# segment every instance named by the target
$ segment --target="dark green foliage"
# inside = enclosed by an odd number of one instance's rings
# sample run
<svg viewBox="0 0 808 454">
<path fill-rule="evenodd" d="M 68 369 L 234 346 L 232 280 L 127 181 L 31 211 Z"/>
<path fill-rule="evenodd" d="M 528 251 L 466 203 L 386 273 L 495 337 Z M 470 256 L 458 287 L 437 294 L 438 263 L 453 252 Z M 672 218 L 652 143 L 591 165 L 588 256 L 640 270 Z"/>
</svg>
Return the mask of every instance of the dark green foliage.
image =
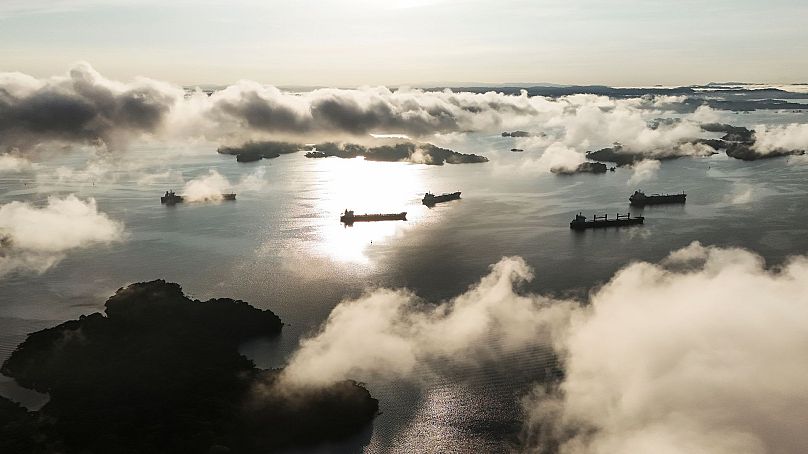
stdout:
<svg viewBox="0 0 808 454">
<path fill-rule="evenodd" d="M 568 175 L 580 173 L 607 173 L 607 167 L 605 164 L 597 162 L 584 162 L 580 164 L 576 169 L 571 171 L 563 169 L 551 169 L 551 172 L 558 174 L 564 175 Z"/>
<path fill-rule="evenodd" d="M 747 141 L 753 139 L 753 131 L 745 127 L 735 126 L 727 124 L 717 123 L 707 123 L 701 125 L 701 129 L 708 132 L 720 132 L 725 133 L 723 140 Z"/>
<path fill-rule="evenodd" d="M 236 155 L 238 162 L 249 162 L 259 160 L 263 158 L 268 159 L 276 158 L 283 154 L 288 154 L 297 152 L 303 149 L 303 145 L 293 143 L 272 141 L 262 141 L 258 142 L 248 142 L 236 147 L 220 146 L 216 152 L 223 154 Z"/>
<path fill-rule="evenodd" d="M 43 453 L 49 449 L 45 443 L 45 435 L 41 433 L 41 428 L 36 416 L 18 404 L 0 396 L 0 453 Z"/>
<path fill-rule="evenodd" d="M 622 146 L 618 144 L 613 147 L 609 147 L 594 151 L 588 151 L 585 158 L 596 161 L 612 162 L 620 166 L 629 165 L 642 160 L 646 157 L 643 154 L 639 153 L 630 152 L 622 148 Z"/>
<path fill-rule="evenodd" d="M 802 150 L 794 150 L 778 149 L 770 151 L 766 153 L 761 153 L 756 150 L 752 146 L 745 143 L 737 142 L 733 142 L 728 144 L 726 151 L 727 156 L 746 161 L 753 161 L 759 159 L 772 158 L 793 155 L 802 155 L 806 152 Z"/>
<path fill-rule="evenodd" d="M 307 152 L 305 157 L 314 158 L 320 158 L 333 156 L 348 159 L 362 156 L 369 161 L 397 162 L 404 161 L 434 165 L 470 163 L 480 163 L 489 161 L 486 157 L 473 154 L 464 154 L 430 144 L 418 144 L 410 142 L 404 142 L 392 145 L 386 145 L 368 148 L 361 145 L 346 143 L 336 143 L 330 142 L 315 145 L 316 151 Z"/>
<path fill-rule="evenodd" d="M 364 156 L 368 148 L 361 145 L 346 143 L 327 142 L 314 145 L 316 150 L 317 151 L 306 153 L 306 157 L 311 157 L 315 158 L 320 157 L 330 157 L 332 156 L 347 159 L 351 159 L 360 156 Z"/>
</svg>

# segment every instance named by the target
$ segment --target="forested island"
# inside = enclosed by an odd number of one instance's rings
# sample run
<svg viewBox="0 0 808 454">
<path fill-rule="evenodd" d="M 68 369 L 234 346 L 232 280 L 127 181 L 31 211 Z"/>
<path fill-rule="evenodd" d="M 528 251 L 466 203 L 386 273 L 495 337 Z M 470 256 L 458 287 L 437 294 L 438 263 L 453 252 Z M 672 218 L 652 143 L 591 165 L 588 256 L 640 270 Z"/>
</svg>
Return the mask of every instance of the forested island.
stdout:
<svg viewBox="0 0 808 454">
<path fill-rule="evenodd" d="M 278 379 L 280 370 L 261 370 L 238 352 L 238 346 L 248 339 L 279 336 L 283 322 L 271 311 L 257 309 L 242 301 L 223 298 L 200 301 L 187 298 L 178 284 L 157 280 L 130 285 L 117 291 L 105 304 L 105 313 L 93 313 L 29 335 L 2 366 L 2 373 L 15 379 L 21 386 L 49 394 L 50 400 L 39 411 L 31 412 L 5 399 L 0 399 L 0 452 L 129 453 L 199 453 L 216 452 L 261 453 L 348 437 L 365 429 L 378 412 L 378 403 L 365 388 L 350 380 L 320 388 L 280 386 Z"/>
</svg>

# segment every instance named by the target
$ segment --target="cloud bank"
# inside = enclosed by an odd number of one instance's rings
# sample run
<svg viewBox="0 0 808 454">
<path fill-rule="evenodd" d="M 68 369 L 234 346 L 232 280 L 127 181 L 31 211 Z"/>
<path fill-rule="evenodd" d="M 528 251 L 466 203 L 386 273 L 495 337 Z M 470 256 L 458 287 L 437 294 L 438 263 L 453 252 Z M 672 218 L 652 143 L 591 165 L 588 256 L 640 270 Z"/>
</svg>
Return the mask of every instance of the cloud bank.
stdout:
<svg viewBox="0 0 808 454">
<path fill-rule="evenodd" d="M 442 304 L 428 304 L 405 290 L 379 290 L 337 306 L 318 334 L 303 341 L 286 370 L 285 381 L 315 385 L 352 376 L 361 379 L 406 379 L 433 365 L 490 361 L 521 348 L 546 346 L 555 350 L 566 373 L 557 383 L 537 383 L 535 391 L 524 398 L 524 450 L 581 454 L 654 452 L 719 454 L 743 452 L 758 453 L 803 452 L 808 444 L 803 422 L 808 418 L 808 359 L 805 355 L 808 331 L 808 257 L 796 257 L 777 269 L 768 269 L 760 257 L 746 250 L 705 247 L 695 242 L 658 263 L 635 263 L 619 271 L 607 284 L 592 293 L 587 304 L 519 292 L 520 283 L 531 278 L 531 271 L 520 258 L 507 258 L 492 267 L 492 272 L 464 294 Z"/>
<path fill-rule="evenodd" d="M 808 416 L 808 389 L 803 378 L 808 371 L 808 359 L 803 355 L 808 341 L 808 258 L 796 257 L 780 269 L 766 270 L 762 258 L 744 250 L 708 248 L 697 243 L 673 253 L 661 264 L 638 263 L 625 268 L 593 296 L 591 307 L 579 312 L 558 346 L 564 353 L 566 378 L 551 398 L 542 390 L 526 403 L 530 418 L 528 435 L 531 442 L 553 439 L 559 444 L 561 453 L 625 453 L 648 452 L 685 453 L 766 453 L 803 452 L 808 444 L 808 436 L 801 427 Z"/>
<path fill-rule="evenodd" d="M 553 304 L 552 299 L 536 296 L 520 296 L 514 292 L 514 286 L 532 278 L 531 270 L 521 258 L 504 258 L 491 268 L 491 273 L 465 293 L 441 305 L 429 305 L 408 291 L 383 289 L 371 292 L 357 300 L 343 302 L 335 308 L 319 333 L 314 337 L 304 340 L 284 371 L 284 377 L 287 382 L 317 385 L 352 377 L 362 379 L 369 377 L 396 379 L 408 378 L 415 367 L 452 363 L 471 363 L 499 357 L 503 354 L 533 345 L 545 345 L 550 342 L 554 327 L 563 325 L 570 311 L 566 303 Z"/>
<path fill-rule="evenodd" d="M 6 149 L 28 149 L 48 140 L 75 143 L 99 143 L 111 148 L 133 136 L 144 133 L 156 133 L 161 128 L 173 106 L 183 97 L 183 91 L 168 84 L 146 79 L 139 79 L 128 84 L 107 80 L 87 64 L 79 64 L 69 71 L 69 75 L 47 79 L 38 79 L 19 73 L 0 73 L 0 145 Z"/>
<path fill-rule="evenodd" d="M 797 123 L 781 126 L 772 126 L 760 125 L 755 128 L 754 133 L 755 142 L 752 148 L 757 152 L 763 155 L 786 151 L 800 151 L 805 152 L 808 148 L 808 124 L 798 124 Z"/>
<path fill-rule="evenodd" d="M 59 150 L 45 144 L 94 146 L 102 150 L 119 150 L 135 139 L 182 142 L 201 140 L 223 144 L 254 144 L 250 150 L 220 148 L 221 152 L 234 153 L 247 162 L 289 151 L 258 149 L 267 144 L 355 143 L 370 146 L 370 137 L 407 137 L 416 142 L 427 142 L 436 135 L 471 132 L 491 133 L 514 128 L 517 134 L 505 133 L 518 149 L 552 149 L 547 160 L 563 146 L 580 154 L 595 150 L 585 158 L 624 165 L 647 159 L 661 160 L 685 156 L 707 156 L 722 148 L 731 156 L 746 160 L 802 153 L 808 146 L 808 130 L 802 123 L 783 126 L 759 126 L 753 131 L 719 123 L 720 117 L 710 106 L 681 108 L 688 100 L 682 97 L 648 94 L 632 98 L 614 98 L 590 93 L 553 97 L 529 96 L 525 90 L 518 93 L 432 91 L 406 88 L 366 87 L 355 89 L 324 88 L 305 92 L 291 92 L 245 80 L 214 92 L 193 91 L 142 77 L 126 83 L 107 79 L 85 63 L 74 66 L 67 75 L 41 79 L 18 73 L 0 73 L 0 155 L 22 157 L 32 150 Z M 571 162 L 585 159 L 567 154 L 563 164 L 556 167 L 557 173 L 576 172 Z M 706 139 L 704 132 L 729 132 L 723 139 Z M 0 164 L 0 170 L 23 164 L 4 158 Z"/>
<path fill-rule="evenodd" d="M 0 205 L 0 276 L 16 271 L 32 271 L 42 273 L 60 261 L 69 251 L 98 244 L 106 244 L 123 239 L 124 226 L 119 222 L 112 220 L 105 214 L 98 211 L 95 200 L 91 198 L 83 201 L 72 195 L 62 198 L 51 196 L 44 207 L 37 207 L 28 203 L 16 202 Z"/>
<path fill-rule="evenodd" d="M 554 98 L 492 92 L 482 93 L 367 87 L 356 89 L 319 89 L 299 94 L 245 80 L 215 92 L 190 91 L 168 84 L 143 78 L 125 83 L 106 79 L 87 64 L 79 64 L 64 76 L 40 79 L 17 73 L 0 73 L 0 151 L 18 149 L 24 152 L 50 141 L 73 144 L 96 144 L 108 149 L 119 149 L 131 139 L 146 136 L 164 140 L 203 139 L 220 143 L 238 143 L 267 140 L 307 143 L 354 140 L 380 134 L 403 134 L 418 141 L 435 134 L 475 131 L 492 132 L 516 128 L 529 129 L 535 133 L 515 140 L 545 147 L 557 142 L 580 153 L 618 141 L 628 150 L 651 155 L 665 149 L 667 153 L 687 154 L 688 150 L 679 150 L 680 143 L 699 137 L 700 123 L 715 120 L 715 112 L 704 106 L 676 121 L 648 119 L 676 110 L 671 107 L 684 100 L 668 96 L 647 96 L 625 99 L 612 99 L 604 96 L 579 94 Z"/>
</svg>

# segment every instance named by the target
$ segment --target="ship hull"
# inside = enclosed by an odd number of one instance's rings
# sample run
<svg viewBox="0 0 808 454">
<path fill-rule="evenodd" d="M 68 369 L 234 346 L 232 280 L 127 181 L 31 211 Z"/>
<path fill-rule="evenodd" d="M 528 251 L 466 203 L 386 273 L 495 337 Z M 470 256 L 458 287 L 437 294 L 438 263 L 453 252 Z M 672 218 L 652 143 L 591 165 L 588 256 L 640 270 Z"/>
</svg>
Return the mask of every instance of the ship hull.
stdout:
<svg viewBox="0 0 808 454">
<path fill-rule="evenodd" d="M 400 212 L 402 213 L 380 214 L 365 214 L 348 216 L 350 215 L 343 215 L 339 218 L 341 222 L 347 224 L 352 224 L 355 222 L 372 222 L 383 221 L 406 220 L 406 212 Z"/>
<path fill-rule="evenodd" d="M 427 206 L 432 206 L 438 203 L 454 200 L 460 199 L 461 192 L 457 191 L 459 192 L 439 195 L 441 196 L 425 197 L 422 199 L 422 203 Z"/>
<path fill-rule="evenodd" d="M 682 204 L 686 202 L 686 194 L 672 194 L 670 195 L 657 195 L 642 197 L 631 197 L 629 198 L 631 206 L 659 205 L 660 204 Z"/>
<path fill-rule="evenodd" d="M 574 230 L 583 230 L 591 228 L 600 228 L 617 227 L 644 224 L 644 217 L 631 217 L 633 218 L 613 219 L 603 219 L 583 221 L 574 221 L 570 222 L 570 228 Z"/>
<path fill-rule="evenodd" d="M 173 196 L 161 196 L 160 200 L 162 204 L 171 205 L 184 202 L 184 196 L 175 195 Z M 236 193 L 227 193 L 225 194 L 221 194 L 222 200 L 231 201 L 236 200 Z"/>
<path fill-rule="evenodd" d="M 173 205 L 177 203 L 181 203 L 184 202 L 184 198 L 181 196 L 177 196 L 171 197 L 161 196 L 161 202 L 162 204 Z"/>
</svg>

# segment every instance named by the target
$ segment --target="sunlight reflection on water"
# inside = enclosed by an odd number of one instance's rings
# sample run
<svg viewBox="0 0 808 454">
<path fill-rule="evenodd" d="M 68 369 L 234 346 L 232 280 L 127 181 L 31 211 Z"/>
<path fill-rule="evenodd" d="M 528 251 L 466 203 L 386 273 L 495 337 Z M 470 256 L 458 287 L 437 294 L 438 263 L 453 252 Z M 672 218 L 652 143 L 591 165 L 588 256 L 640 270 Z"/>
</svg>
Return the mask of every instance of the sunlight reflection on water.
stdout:
<svg viewBox="0 0 808 454">
<path fill-rule="evenodd" d="M 428 189 L 424 187 L 422 174 L 424 165 L 366 161 L 362 158 L 350 159 L 327 158 L 315 160 L 314 171 L 320 175 L 309 196 L 314 200 L 314 218 L 316 237 L 312 243 L 312 252 L 326 255 L 338 261 L 360 263 L 368 263 L 366 251 L 370 244 L 388 241 L 402 234 L 420 221 L 427 210 L 421 203 L 421 198 Z M 339 222 L 340 215 L 345 209 L 354 210 L 357 214 L 370 213 L 390 213 L 407 212 L 407 221 L 358 222 L 352 225 L 345 225 Z"/>
</svg>

